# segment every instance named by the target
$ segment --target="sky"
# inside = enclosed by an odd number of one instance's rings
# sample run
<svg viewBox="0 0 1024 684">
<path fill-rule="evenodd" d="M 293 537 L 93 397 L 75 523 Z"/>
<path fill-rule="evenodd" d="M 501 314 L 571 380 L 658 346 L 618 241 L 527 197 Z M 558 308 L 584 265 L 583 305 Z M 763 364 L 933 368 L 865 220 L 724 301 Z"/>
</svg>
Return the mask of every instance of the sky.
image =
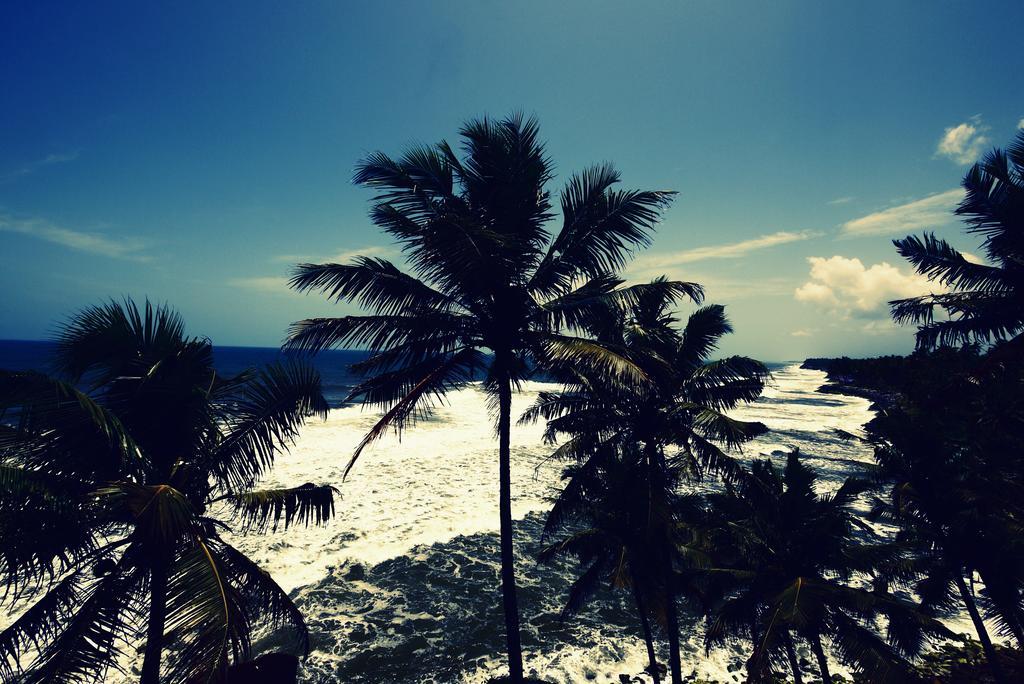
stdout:
<svg viewBox="0 0 1024 684">
<path fill-rule="evenodd" d="M 950 213 L 960 199 L 959 180 L 979 154 L 1007 143 L 1024 124 L 1019 27 L 1024 24 L 1024 2 L 884 2 L 314 2 L 246 2 L 6 2 L 0 13 L 0 339 L 44 339 L 74 311 L 114 296 L 168 302 L 184 315 L 189 331 L 223 345 L 277 346 L 290 322 L 309 316 L 346 315 L 358 309 L 287 290 L 288 270 L 299 261 L 343 261 L 358 253 L 402 260 L 398 249 L 366 218 L 371 192 L 350 183 L 356 161 L 377 149 L 397 155 L 410 143 L 456 140 L 461 122 L 484 114 L 500 117 L 518 109 L 536 116 L 559 174 L 550 189 L 557 193 L 568 174 L 606 160 L 616 164 L 626 188 L 678 190 L 650 248 L 637 254 L 624 275 L 634 282 L 662 275 L 704 283 L 710 301 L 725 304 L 735 329 L 721 351 L 772 360 L 909 352 L 914 331 L 889 322 L 885 301 L 935 290 L 897 255 L 890 240 L 930 229 L 973 255 L 981 250 Z"/>
</svg>

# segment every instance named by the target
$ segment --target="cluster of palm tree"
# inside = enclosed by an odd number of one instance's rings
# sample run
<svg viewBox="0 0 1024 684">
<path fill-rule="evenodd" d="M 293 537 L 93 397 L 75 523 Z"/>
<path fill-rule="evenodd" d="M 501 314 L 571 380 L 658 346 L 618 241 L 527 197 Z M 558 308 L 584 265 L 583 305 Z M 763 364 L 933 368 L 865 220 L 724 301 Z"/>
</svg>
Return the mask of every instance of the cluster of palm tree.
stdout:
<svg viewBox="0 0 1024 684">
<path fill-rule="evenodd" d="M 887 570 L 907 562 L 903 547 L 879 538 L 856 514 L 852 507 L 870 483 L 849 477 L 831 494 L 818 493 L 816 473 L 801 462 L 799 452 L 791 452 L 781 473 L 770 460 L 755 460 L 749 475 L 736 490 L 709 496 L 702 520 L 695 526 L 694 547 L 705 552 L 704 565 L 688 572 L 689 591 L 698 598 L 708 617 L 706 638 L 710 646 L 745 630 L 753 648 L 747 663 L 748 681 L 770 681 L 775 665 L 784 664 L 794 682 L 804 681 L 794 643 L 805 641 L 817 661 L 819 677 L 826 684 L 831 681 L 830 664 L 821 640 L 826 637 L 834 654 L 870 683 L 913 679 L 911 662 L 930 640 L 954 636 L 934 615 L 895 589 Z"/>
<path fill-rule="evenodd" d="M 349 468 L 371 441 L 422 416 L 438 398 L 478 377 L 496 410 L 499 475 L 501 580 L 510 682 L 524 681 L 513 553 L 511 502 L 511 393 L 535 373 L 580 373 L 621 387 L 651 384 L 651 373 L 621 342 L 588 334 L 608 312 L 654 298 L 699 300 L 703 293 L 697 284 L 664 280 L 628 286 L 616 275 L 634 248 L 645 245 L 672 192 L 618 190 L 619 174 L 608 164 L 571 176 L 559 198 L 562 225 L 555 234 L 547 226 L 555 216 L 547 185 L 554 175 L 535 121 L 518 115 L 499 121 L 483 118 L 462 126 L 462 158 L 447 143 L 411 148 L 397 160 L 378 152 L 359 164 L 354 181 L 378 191 L 370 213 L 372 221 L 401 244 L 410 274 L 383 259 L 358 258 L 351 264 L 301 264 L 290 282 L 299 291 L 321 291 L 337 301 L 355 301 L 372 312 L 367 315 L 302 320 L 292 326 L 285 348 L 313 353 L 330 348 L 366 347 L 372 354 L 354 368 L 370 376 L 352 392 L 352 398 L 386 410 L 353 454 Z"/>
<path fill-rule="evenodd" d="M 653 291 L 625 310 L 610 310 L 595 323 L 595 339 L 618 346 L 645 370 L 650 383 L 628 384 L 575 368 L 561 374 L 565 389 L 556 393 L 542 393 L 523 417 L 524 421 L 547 419 L 547 439 L 566 438 L 554 455 L 573 461 L 563 473 L 567 483 L 556 499 L 545 524 L 545 537 L 568 528 L 571 534 L 547 546 L 541 554 L 542 561 L 563 552 L 583 560 L 586 569 L 572 588 L 565 615 L 577 609 L 585 598 L 607 580 L 614 587 L 631 587 L 645 632 L 651 675 L 659 677 L 646 612 L 654 608 L 666 625 L 672 681 L 682 680 L 674 586 L 678 553 L 684 541 L 680 534 L 681 483 L 717 474 L 730 483 L 741 477 L 742 469 L 722 446 L 737 446 L 766 431 L 764 424 L 731 419 L 723 412 L 760 395 L 769 373 L 763 364 L 741 356 L 707 362 L 720 337 L 731 330 L 721 306 L 706 306 L 692 313 L 682 331 L 675 330 L 671 298 Z"/>
<path fill-rule="evenodd" d="M 910 679 L 913 660 L 931 640 L 952 636 L 937 618 L 963 607 L 973 620 L 996 680 L 1008 681 L 985 622 L 1024 645 L 1024 357 L 1020 348 L 1024 323 L 1024 133 L 1005 153 L 994 151 L 968 173 L 960 212 L 985 239 L 986 264 L 977 264 L 932 235 L 895 242 L 921 273 L 941 280 L 947 292 L 892 303 L 896 321 L 919 323 L 918 345 L 987 344 L 968 372 L 921 378 L 868 426 L 879 464 L 874 479 L 849 479 L 829 494 L 795 451 L 783 466 L 764 459 L 745 466 L 735 455 L 767 427 L 728 416 L 732 408 L 758 399 L 771 376 L 765 366 L 747 356 L 716 357 L 720 341 L 732 329 L 722 306 L 704 304 L 699 284 L 661 279 L 629 285 L 619 274 L 635 249 L 646 245 L 673 192 L 619 190 L 619 174 L 607 164 L 571 176 L 557 199 L 546 189 L 554 174 L 534 119 L 472 120 L 461 129 L 461 154 L 446 143 L 411 148 L 398 159 L 375 153 L 358 165 L 355 181 L 376 191 L 370 219 L 402 246 L 407 272 L 382 258 L 359 257 L 346 264 L 301 264 L 290 285 L 361 305 L 367 314 L 302 320 L 290 328 L 284 349 L 307 354 L 340 347 L 370 350 L 350 398 L 383 410 L 348 462 L 346 474 L 369 444 L 424 417 L 446 393 L 479 379 L 493 410 L 498 441 L 501 589 L 510 683 L 524 681 L 513 549 L 511 470 L 512 394 L 538 374 L 561 385 L 558 391 L 542 392 L 520 421 L 545 421 L 553 458 L 564 462 L 563 483 L 547 516 L 539 561 L 566 554 L 580 561 L 563 613 L 567 619 L 603 588 L 630 592 L 655 682 L 683 683 L 679 605 L 704 617 L 707 649 L 729 640 L 750 641 L 747 676 L 753 683 L 808 674 L 797 647 L 810 648 L 822 681 L 831 682 L 829 654 L 874 682 Z M 230 666 L 251 659 L 254 636 L 262 626 L 289 630 L 298 654 L 309 652 L 305 623 L 287 594 L 224 534 L 329 521 L 336 491 L 331 485 L 255 490 L 307 418 L 327 414 L 317 372 L 291 360 L 227 377 L 216 372 L 209 340 L 188 337 L 174 311 L 126 300 L 84 310 L 60 329 L 52 374 L 0 371 L 0 571 L 7 601 L 31 602 L 0 635 L 0 678 L 31 682 L 88 680 L 130 661 L 129 646 L 142 643 L 141 683 L 222 681 Z M 870 523 L 881 519 L 899 528 L 896 537 L 882 537 Z M 657 662 L 660 635 L 668 641 L 668 668 Z M 855 508 L 879 490 L 869 517 Z M 687 301 L 698 307 L 681 323 L 677 310 Z"/>
<path fill-rule="evenodd" d="M 6 604 L 29 604 L 0 634 L 0 680 L 26 682 L 96 681 L 132 662 L 134 645 L 142 643 L 141 683 L 222 681 L 229 665 L 249 659 L 255 631 L 266 626 L 291 632 L 295 654 L 308 653 L 309 641 L 304 619 L 285 591 L 264 570 L 226 539 L 224 532 L 264 531 L 279 525 L 323 523 L 333 515 L 335 490 L 330 486 L 260 489 L 256 487 L 308 417 L 327 415 L 317 372 L 302 363 L 280 363 L 226 377 L 215 371 L 210 340 L 187 337 L 180 317 L 168 307 L 138 306 L 128 300 L 87 309 L 74 317 L 60 330 L 53 361 L 56 375 L 0 370 L 0 571 Z"/>
<path fill-rule="evenodd" d="M 766 430 L 763 425 L 729 418 L 728 410 L 759 397 L 770 375 L 764 365 L 743 356 L 712 360 L 721 337 L 732 330 L 721 306 L 699 307 L 680 328 L 674 312 L 684 300 L 701 305 L 704 291 L 698 284 L 660 279 L 628 286 L 618 274 L 635 248 L 645 245 L 673 193 L 617 190 L 618 174 L 607 164 L 570 177 L 559 197 L 561 226 L 554 232 L 547 225 L 557 217 L 547 186 L 553 174 L 534 120 L 513 116 L 503 120 L 477 119 L 463 126 L 461 156 L 447 143 L 411 148 L 397 160 L 377 152 L 359 164 L 355 181 L 375 190 L 371 220 L 401 245 L 409 273 L 383 258 L 357 258 L 350 264 L 300 264 L 290 282 L 294 288 L 360 304 L 368 314 L 300 321 L 291 328 L 285 348 L 309 353 L 356 346 L 370 349 L 370 358 L 354 367 L 368 376 L 350 396 L 384 412 L 350 458 L 349 469 L 367 446 L 386 432 L 403 430 L 451 390 L 479 378 L 495 412 L 498 446 L 502 592 L 510 683 L 524 682 L 513 555 L 510 461 L 511 396 L 523 381 L 538 374 L 561 383 L 561 391 L 541 394 L 520 420 L 547 422 L 547 439 L 560 442 L 552 456 L 566 461 L 565 484 L 548 515 L 541 561 L 565 553 L 579 558 L 581 571 L 571 590 L 564 613 L 569 616 L 603 585 L 631 591 L 655 681 L 662 677 L 654 642 L 656 628 L 667 636 L 672 684 L 683 682 L 677 602 L 701 608 L 708 618 L 708 647 L 730 635 L 751 639 L 750 679 L 767 679 L 781 661 L 801 679 L 793 643 L 804 640 L 816 654 L 822 679 L 830 681 L 823 637 L 845 663 L 879 680 L 900 678 L 930 636 L 948 636 L 931 607 L 919 608 L 897 591 L 919 577 L 898 548 L 873 538 L 850 509 L 867 485 L 851 480 L 830 496 L 816 493 L 814 475 L 793 454 L 781 476 L 768 462 L 746 470 L 731 453 Z M 690 483 L 713 479 L 721 492 L 703 497 L 691 494 Z"/>
<path fill-rule="evenodd" d="M 966 347 L 972 362 L 955 372 L 917 376 L 900 395 L 900 401 L 880 413 L 868 426 L 868 441 L 874 445 L 880 477 L 890 484 L 888 494 L 877 501 L 874 514 L 899 526 L 899 540 L 912 551 L 911 562 L 896 573 L 918 578 L 914 589 L 924 604 L 941 611 L 966 610 L 972 621 L 996 682 L 1012 681 L 993 643 L 989 625 L 1011 644 L 1024 647 L 1024 346 L 1024 131 L 1004 150 L 995 149 L 970 169 L 963 181 L 965 196 L 955 213 L 964 217 L 968 233 L 983 236 L 984 263 L 966 257 L 946 241 L 930 234 L 894 241 L 899 252 L 922 274 L 939 281 L 947 292 L 891 302 L 894 320 L 919 324 L 917 339 L 919 350 L 928 351 L 944 346 Z"/>
<path fill-rule="evenodd" d="M 626 385 L 573 369 L 559 377 L 565 390 L 541 394 L 522 420 L 546 419 L 548 439 L 564 438 L 553 455 L 571 461 L 564 471 L 565 485 L 553 503 L 544 531 L 550 538 L 539 555 L 543 562 L 563 553 L 579 558 L 581 571 L 571 588 L 563 615 L 569 616 L 602 587 L 629 590 L 636 605 L 649 659 L 648 674 L 661 681 L 651 623 L 659 625 L 668 640 L 669 671 L 673 684 L 683 682 L 677 601 L 705 616 L 708 649 L 729 639 L 749 639 L 748 682 L 768 681 L 786 671 L 797 682 L 803 679 L 794 644 L 804 641 L 815 655 L 821 680 L 832 681 L 823 637 L 842 661 L 874 682 L 899 681 L 910 676 L 911 662 L 930 639 L 953 636 L 928 610 L 922 610 L 897 590 L 906 589 L 889 570 L 907 561 L 902 547 L 879 539 L 851 508 L 871 486 L 868 481 L 849 479 L 832 494 L 817 494 L 816 475 L 792 452 L 782 474 L 768 461 L 757 461 L 747 470 L 730 453 L 766 430 L 762 424 L 731 419 L 724 412 L 759 396 L 769 375 L 763 364 L 740 356 L 710 361 L 722 336 L 732 330 L 720 306 L 698 308 L 678 330 L 667 297 L 652 293 L 631 307 L 607 312 L 593 332 L 597 340 L 618 346 L 653 378 L 649 384 Z M 713 477 L 720 485 L 717 490 L 700 496 L 688 484 Z"/>
</svg>

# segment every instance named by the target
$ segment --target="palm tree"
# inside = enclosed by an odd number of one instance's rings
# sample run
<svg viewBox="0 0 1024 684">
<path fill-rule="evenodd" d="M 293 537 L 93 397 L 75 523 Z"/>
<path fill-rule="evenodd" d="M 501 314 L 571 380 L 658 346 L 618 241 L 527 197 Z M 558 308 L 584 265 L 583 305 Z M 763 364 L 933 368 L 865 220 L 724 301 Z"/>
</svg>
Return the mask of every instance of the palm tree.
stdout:
<svg viewBox="0 0 1024 684">
<path fill-rule="evenodd" d="M 929 234 L 920 237 L 910 236 L 894 242 L 900 254 L 914 265 L 918 273 L 937 279 L 941 284 L 950 288 L 951 292 L 891 301 L 893 318 L 900 323 L 918 323 L 917 342 L 919 348 L 1014 339 L 1019 347 L 1024 324 L 1024 132 L 1019 132 L 1005 152 L 995 149 L 972 167 L 963 180 L 966 195 L 956 211 L 968 224 L 967 232 L 984 236 L 983 248 L 989 264 L 980 264 L 968 259 L 946 241 Z M 946 320 L 935 320 L 936 308 L 949 315 Z"/>
<path fill-rule="evenodd" d="M 750 631 L 754 649 L 747 666 L 754 681 L 770 673 L 773 659 L 789 661 L 794 681 L 802 680 L 793 645 L 794 636 L 805 639 L 816 656 L 823 684 L 831 683 L 830 667 L 821 638 L 827 637 L 843 660 L 861 670 L 874 682 L 897 680 L 908 672 L 907 658 L 919 653 L 926 633 L 950 636 L 949 630 L 909 601 L 897 597 L 880 584 L 868 589 L 850 582 L 858 572 L 865 582 L 880 562 L 894 563 L 898 554 L 892 545 L 871 542 L 869 529 L 855 517 L 851 507 L 868 484 L 850 477 L 832 495 L 816 494 L 817 474 L 801 462 L 796 451 L 788 455 L 785 469 L 780 474 L 768 459 L 754 462 L 749 479 L 707 499 L 711 523 L 703 541 L 712 563 L 703 573 L 722 592 L 710 613 L 706 638 L 710 645 L 732 633 Z M 886 618 L 886 638 L 879 637 L 874 619 L 880 615 Z"/>
<path fill-rule="evenodd" d="M 692 313 L 681 331 L 672 313 L 673 301 L 660 289 L 645 290 L 629 307 L 609 307 L 590 326 L 600 342 L 620 349 L 653 379 L 648 385 L 612 383 L 584 368 L 568 368 L 557 377 L 567 385 L 564 391 L 543 393 L 522 418 L 523 422 L 547 419 L 546 439 L 553 442 L 561 435 L 568 438 L 553 455 L 581 462 L 567 472 L 569 480 L 548 517 L 545 534 L 549 535 L 580 514 L 581 502 L 585 504 L 592 481 L 627 475 L 641 484 L 635 501 L 620 501 L 618 515 L 631 519 L 627 532 L 632 545 L 644 549 L 643 562 L 654 565 L 652 586 L 661 588 L 657 604 L 665 616 L 673 684 L 682 680 L 675 598 L 676 551 L 680 545 L 673 516 L 680 481 L 716 474 L 730 481 L 742 475 L 742 469 L 721 446 L 736 447 L 766 431 L 764 424 L 731 419 L 725 412 L 760 395 L 769 374 L 761 363 L 739 355 L 709 362 L 721 338 L 732 330 L 721 306 L 709 305 Z M 616 471 L 608 471 L 609 453 L 625 464 Z M 608 482 L 603 485 L 612 488 L 631 485 L 627 482 Z M 636 504 L 643 515 L 630 515 L 628 508 Z"/>
<path fill-rule="evenodd" d="M 538 558 L 542 562 L 551 562 L 556 556 L 568 555 L 579 559 L 581 574 L 572 584 L 562 615 L 564 620 L 579 611 L 588 599 L 605 583 L 612 589 L 629 589 L 635 603 L 644 638 L 648 659 L 648 671 L 656 683 L 661 680 L 650 621 L 651 614 L 662 614 L 664 589 L 660 585 L 648 532 L 655 528 L 647 523 L 652 513 L 649 506 L 647 470 L 637 465 L 636 459 L 627 457 L 612 449 L 606 449 L 592 457 L 594 461 L 585 466 L 571 465 L 566 468 L 564 478 L 573 484 L 561 492 L 557 502 L 557 513 L 548 520 L 548 529 L 562 530 L 571 519 L 570 534 L 542 548 Z"/>
<path fill-rule="evenodd" d="M 644 372 L 613 348 L 575 334 L 608 301 L 629 301 L 652 288 L 677 296 L 701 297 L 698 285 L 669 282 L 623 288 L 613 273 L 624 264 L 632 249 L 646 244 L 660 213 L 671 201 L 672 192 L 615 190 L 620 175 L 608 164 L 571 176 L 561 196 L 562 227 L 554 236 L 547 227 L 553 216 L 548 186 L 553 168 L 539 139 L 537 121 L 516 115 L 498 122 L 483 117 L 462 126 L 463 159 L 446 143 L 412 148 L 397 160 L 378 152 L 358 164 L 355 183 L 379 190 L 370 213 L 372 221 L 401 244 L 412 274 L 407 274 L 385 259 L 360 257 L 349 264 L 300 264 L 290 283 L 300 291 L 320 290 L 336 301 L 354 301 L 371 311 L 370 315 L 309 319 L 293 324 L 285 347 L 314 353 L 331 347 L 368 347 L 372 356 L 353 368 L 370 376 L 353 390 L 352 397 L 386 410 L 353 453 L 346 474 L 367 445 L 390 430 L 399 431 L 430 409 L 431 401 L 485 373 L 483 387 L 497 408 L 502 592 L 511 682 L 522 682 L 522 661 L 513 563 L 510 458 L 510 411 L 512 392 L 535 371 L 568 365 L 584 366 L 619 383 L 646 383 Z"/>
<path fill-rule="evenodd" d="M 0 674 L 6 679 L 24 669 L 24 682 L 97 681 L 126 654 L 123 647 L 143 638 L 142 684 L 159 682 L 165 645 L 176 647 L 165 677 L 170 681 L 217 681 L 230 663 L 249 657 L 253 632 L 260 625 L 288 628 L 294 633 L 298 652 L 308 653 L 308 636 L 302 616 L 279 584 L 222 536 L 233 521 L 243 530 L 323 522 L 333 515 L 333 487 L 320 486 L 253 490 L 308 417 L 327 415 L 318 374 L 308 366 L 286 362 L 224 378 L 214 370 L 211 342 L 185 336 L 182 319 L 168 307 L 138 307 L 129 300 L 86 309 L 72 318 L 59 332 L 54 360 L 60 379 L 33 372 L 0 371 L 0 570 L 10 601 L 35 591 L 42 593 L 0 636 Z"/>
<path fill-rule="evenodd" d="M 1019 532 L 1022 517 L 1019 442 L 1013 443 L 1013 433 L 1021 429 L 1005 419 L 990 427 L 985 423 L 1005 405 L 1000 388 L 1004 377 L 979 377 L 971 370 L 962 377 L 942 377 L 926 380 L 898 405 L 886 409 L 868 424 L 867 442 L 874 447 L 880 477 L 890 484 L 889 495 L 875 503 L 873 516 L 899 526 L 899 540 L 912 551 L 913 562 L 897 569 L 897 574 L 913 581 L 916 594 L 932 609 L 953 612 L 959 604 L 970 616 L 996 681 L 1009 681 L 1001 667 L 985 619 L 999 625 L 1002 635 L 1024 644 L 1024 555 Z M 979 596 L 969 586 L 977 573 L 984 586 Z M 1019 389 L 1021 380 L 1015 377 L 1009 385 Z"/>
<path fill-rule="evenodd" d="M 1024 555 L 1019 532 L 1024 515 L 1021 453 L 1024 446 L 1024 414 L 1022 410 L 1024 303 L 1024 131 L 1004 151 L 995 149 L 974 165 L 962 181 L 967 194 L 955 213 L 965 217 L 968 232 L 982 235 L 987 264 L 974 263 L 944 241 L 928 235 L 895 241 L 898 250 L 922 274 L 937 280 L 951 292 L 891 302 L 894 320 L 918 323 L 917 341 L 920 350 L 942 345 L 993 345 L 965 370 L 953 369 L 921 378 L 905 391 L 897 405 L 879 415 L 868 427 L 881 471 L 895 482 L 888 501 L 879 502 L 876 513 L 899 523 L 902 537 L 916 548 L 922 595 L 939 608 L 962 603 L 970 615 L 996 680 L 1006 681 L 984 620 L 996 621 L 1002 634 L 1024 645 Z M 977 596 L 964 579 L 980 576 L 984 587 Z M 935 320 L 936 308 L 947 314 L 945 320 Z"/>
</svg>

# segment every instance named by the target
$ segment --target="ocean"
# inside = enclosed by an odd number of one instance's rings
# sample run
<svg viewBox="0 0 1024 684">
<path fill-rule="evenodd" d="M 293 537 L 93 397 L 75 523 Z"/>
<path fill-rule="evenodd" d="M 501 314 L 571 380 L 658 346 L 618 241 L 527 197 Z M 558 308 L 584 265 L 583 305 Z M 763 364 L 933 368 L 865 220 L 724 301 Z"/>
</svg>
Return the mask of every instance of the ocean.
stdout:
<svg viewBox="0 0 1024 684">
<path fill-rule="evenodd" d="M 337 517 L 324 527 L 299 528 L 233 539 L 290 591 L 308 621 L 314 650 L 303 666 L 302 682 L 479 684 L 501 671 L 504 639 L 498 576 L 498 479 L 494 422 L 479 386 L 471 385 L 450 394 L 429 418 L 397 436 L 386 437 L 364 452 L 346 481 L 341 478 L 349 456 L 378 414 L 343 402 L 355 379 L 345 368 L 364 353 L 338 350 L 315 358 L 332 410 L 326 420 L 308 423 L 290 452 L 280 456 L 266 484 L 295 486 L 308 482 L 338 485 Z M 546 458 L 553 448 L 542 443 L 542 425 L 517 426 L 513 420 L 513 506 L 524 654 L 527 670 L 559 684 L 645 682 L 646 656 L 633 606 L 627 597 L 606 592 L 575 617 L 565 622 L 558 617 L 574 574 L 571 561 L 543 567 L 534 560 L 544 512 L 559 483 L 559 466 Z M 738 457 L 783 459 L 795 447 L 822 476 L 822 489 L 832 489 L 873 461 L 869 448 L 836 436 L 836 429 L 857 433 L 872 416 L 867 399 L 816 392 L 825 374 L 787 363 L 773 365 L 773 381 L 759 401 L 734 412 L 735 417 L 765 422 L 771 431 L 746 446 Z M 749 645 L 737 643 L 705 653 L 701 620 L 693 613 L 682 618 L 684 672 L 719 682 L 739 682 Z M 45 343 L 0 342 L 0 367 L 44 369 L 48 349 Z M 229 373 L 277 359 L 277 349 L 223 347 L 214 349 L 218 369 Z M 528 381 L 513 401 L 514 419 L 548 384 Z M 261 646 L 273 647 L 274 635 L 267 635 Z"/>
</svg>

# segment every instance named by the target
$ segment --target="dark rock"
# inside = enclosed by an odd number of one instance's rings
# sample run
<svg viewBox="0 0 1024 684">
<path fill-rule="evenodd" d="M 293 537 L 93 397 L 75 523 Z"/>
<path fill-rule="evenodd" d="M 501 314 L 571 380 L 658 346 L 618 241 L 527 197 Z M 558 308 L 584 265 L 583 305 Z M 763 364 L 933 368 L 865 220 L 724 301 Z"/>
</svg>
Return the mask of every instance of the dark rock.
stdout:
<svg viewBox="0 0 1024 684">
<path fill-rule="evenodd" d="M 375 633 L 372 628 L 368 629 L 365 625 L 359 624 L 354 628 L 353 628 L 349 635 L 349 639 L 354 642 L 361 643 L 366 641 L 373 637 Z"/>
</svg>

